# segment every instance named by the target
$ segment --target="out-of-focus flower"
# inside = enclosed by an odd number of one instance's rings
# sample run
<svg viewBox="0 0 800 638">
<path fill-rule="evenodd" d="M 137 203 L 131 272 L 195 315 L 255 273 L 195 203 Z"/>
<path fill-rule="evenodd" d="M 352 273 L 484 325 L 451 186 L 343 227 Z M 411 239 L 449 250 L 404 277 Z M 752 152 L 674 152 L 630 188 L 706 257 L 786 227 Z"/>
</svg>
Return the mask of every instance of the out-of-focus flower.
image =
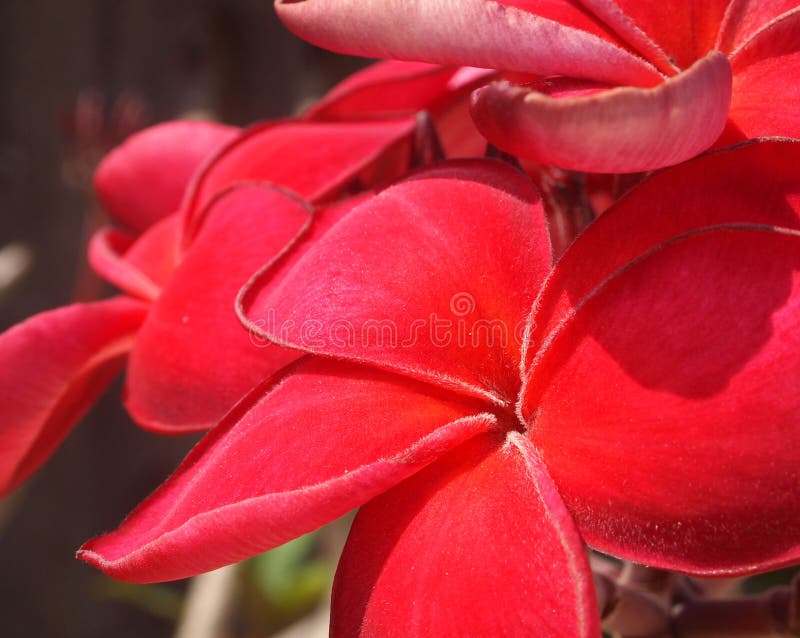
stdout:
<svg viewBox="0 0 800 638">
<path fill-rule="evenodd" d="M 649 565 L 700 574 L 741 574 L 785 565 L 800 559 L 800 466 L 793 443 L 800 431 L 800 200 L 800 144 L 765 140 L 713 153 L 652 176 L 615 204 L 582 234 L 553 267 L 542 207 L 528 179 L 501 162 L 463 159 L 421 171 L 360 204 L 315 240 L 295 243 L 282 260 L 264 268 L 241 293 L 238 310 L 249 327 L 271 341 L 308 353 L 245 398 L 194 450 L 175 474 L 113 532 L 86 543 L 79 556 L 115 578 L 145 582 L 185 577 L 251 556 L 319 526 L 362 504 L 339 566 L 333 594 L 333 636 L 525 635 L 574 637 L 599 636 L 599 621 L 582 540 L 599 549 Z"/>
<path fill-rule="evenodd" d="M 766 136 L 800 137 L 797 103 L 800 96 L 800 8 L 795 0 L 741 2 L 737 0 L 658 2 L 651 0 L 417 0 L 400 2 L 383 0 L 276 0 L 278 14 L 292 31 L 320 46 L 351 54 L 473 66 L 535 74 L 546 79 L 523 87 L 500 81 L 474 93 L 473 114 L 478 127 L 497 147 L 521 157 L 569 169 L 596 172 L 639 172 L 678 163 L 707 149 L 722 137 L 721 142 Z"/>
<path fill-rule="evenodd" d="M 297 355 L 268 344 L 255 344 L 235 317 L 234 302 L 240 287 L 257 268 L 312 231 L 308 202 L 330 202 L 406 170 L 416 123 L 412 116 L 378 121 L 316 122 L 290 120 L 265 124 L 242 132 L 230 127 L 201 122 L 172 122 L 140 132 L 111 153 L 98 168 L 94 185 L 105 207 L 128 232 L 114 228 L 99 230 L 90 243 L 89 260 L 100 275 L 123 291 L 123 296 L 88 304 L 76 304 L 37 315 L 0 335 L 0 495 L 15 488 L 40 465 L 127 362 L 126 405 L 133 418 L 145 428 L 171 433 L 203 430 L 212 426 L 251 388 Z"/>
</svg>

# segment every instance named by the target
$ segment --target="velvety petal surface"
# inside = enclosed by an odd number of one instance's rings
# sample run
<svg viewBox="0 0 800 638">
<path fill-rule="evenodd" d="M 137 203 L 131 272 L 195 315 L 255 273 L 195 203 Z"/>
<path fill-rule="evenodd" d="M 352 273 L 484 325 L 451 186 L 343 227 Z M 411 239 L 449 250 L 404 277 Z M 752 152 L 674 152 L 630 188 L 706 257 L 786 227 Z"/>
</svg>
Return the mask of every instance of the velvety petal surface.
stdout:
<svg viewBox="0 0 800 638">
<path fill-rule="evenodd" d="M 254 181 L 274 183 L 290 189 L 311 202 L 334 198 L 356 186 L 360 190 L 397 177 L 408 168 L 411 136 L 415 128 L 415 117 L 377 121 L 339 122 L 286 121 L 269 123 L 251 128 L 226 147 L 197 178 L 182 205 L 185 227 L 184 242 L 188 244 L 202 224 L 209 202 L 219 193 L 236 184 Z"/>
<path fill-rule="evenodd" d="M 391 487 L 470 437 L 495 427 L 493 416 L 479 413 L 480 404 L 447 396 L 428 387 L 396 376 L 348 364 L 307 359 L 242 401 L 190 454 L 176 473 L 115 531 L 86 543 L 78 556 L 114 578 L 140 582 L 175 579 L 190 576 L 253 556 L 327 523 Z"/>
<path fill-rule="evenodd" d="M 338 637 L 519 636 L 545 636 L 553 638 L 599 638 L 599 616 L 582 541 L 536 450 L 525 437 L 514 431 L 503 441 L 503 434 L 488 434 L 473 438 L 384 495 L 362 507 L 354 523 L 338 569 L 334 586 L 331 637 Z"/>
<path fill-rule="evenodd" d="M 306 111 L 305 116 L 312 119 L 335 119 L 361 117 L 384 117 L 388 114 L 424 109 L 437 102 L 451 91 L 451 82 L 459 67 L 435 65 L 419 62 L 409 62 L 390 60 L 377 63 L 350 76 L 336 86 Z"/>
<path fill-rule="evenodd" d="M 312 0 L 292 1 L 276 0 L 276 9 L 280 18 L 297 35 L 321 47 L 354 55 L 472 66 L 545 75 L 565 75 L 640 86 L 654 85 L 660 78 L 656 70 L 644 60 L 613 43 L 613 37 L 572 3 L 556 1 L 537 2 L 525 0 L 498 2 L 491 0 L 390 0 Z"/>
<path fill-rule="evenodd" d="M 660 216 L 687 210 L 706 223 L 656 242 L 582 294 L 580 279 L 575 279 L 571 308 L 543 342 L 532 363 L 520 410 L 530 423 L 530 433 L 588 543 L 610 553 L 659 567 L 706 574 L 746 573 L 796 562 L 800 556 L 800 467 L 793 444 L 800 434 L 800 401 L 795 390 L 800 380 L 800 243 L 797 163 L 787 164 L 775 179 L 755 173 L 739 179 L 716 181 L 713 170 L 699 172 L 695 179 L 707 190 L 704 196 L 669 171 L 635 191 L 652 204 L 648 213 L 658 227 Z M 628 232 L 626 208 L 638 200 L 629 196 L 602 216 L 606 231 Z M 699 161 L 694 169 L 718 167 L 742 154 L 745 169 L 759 147 L 754 145 Z M 599 262 L 591 251 L 597 247 L 591 227 L 568 252 L 582 253 L 587 270 Z M 717 211 L 705 211 L 704 197 L 709 197 Z M 795 150 L 795 144 L 776 145 Z"/>
<path fill-rule="evenodd" d="M 293 348 L 372 364 L 488 398 L 500 404 L 512 402 L 519 384 L 518 367 L 522 323 L 550 266 L 549 242 L 542 207 L 528 178 L 505 164 L 489 160 L 448 162 L 421 172 L 368 200 L 344 218 L 298 260 L 260 274 L 243 294 L 240 312 L 255 333 Z"/>
<path fill-rule="evenodd" d="M 623 198 L 608 217 L 604 213 L 559 260 L 538 297 L 529 321 L 528 341 L 523 345 L 527 366 L 546 338 L 586 295 L 615 272 L 653 247 L 696 229 L 723 224 L 741 224 L 776 225 L 799 230 L 797 186 L 800 175 L 800 143 L 780 140 L 758 140 L 737 147 L 714 152 L 653 175 Z"/>
<path fill-rule="evenodd" d="M 756 0 L 731 0 L 722 23 L 715 48 L 726 53 L 731 53 L 761 30 L 785 13 L 798 8 L 800 4 L 795 0 L 771 0 L 767 2 Z"/>
<path fill-rule="evenodd" d="M 186 120 L 169 122 L 151 127 L 130 137 L 126 142 L 109 153 L 98 166 L 94 179 L 94 187 L 103 205 L 120 223 L 137 231 L 143 231 L 157 221 L 176 210 L 193 173 L 215 152 L 239 133 L 237 128 L 207 122 Z"/>
<path fill-rule="evenodd" d="M 776 20 L 738 49 L 732 58 L 732 64 L 735 72 L 730 117 L 731 124 L 742 137 L 754 137 L 766 135 L 800 138 L 800 114 L 797 107 L 800 91 L 800 8 Z"/>
<path fill-rule="evenodd" d="M 558 261 L 539 294 L 529 318 L 522 350 L 527 367 L 548 336 L 582 298 L 613 273 L 651 248 L 678 235 L 711 225 L 733 223 L 776 224 L 776 215 L 781 226 L 799 229 L 800 223 L 792 207 L 785 207 L 786 198 L 792 199 L 797 177 L 796 165 L 800 162 L 800 144 L 791 141 L 763 139 L 712 152 L 655 174 L 626 194 L 615 209 L 614 215 L 606 219 L 604 213 Z M 647 211 L 647 223 L 642 223 L 642 211 Z M 767 190 L 761 186 L 768 183 L 772 185 Z M 731 189 L 729 184 L 737 184 L 737 188 Z"/>
<path fill-rule="evenodd" d="M 729 0 L 680 0 L 668 2 L 660 2 L 656 0 L 580 0 L 581 4 L 591 10 L 625 41 L 664 70 L 651 43 L 656 44 L 670 62 L 678 68 L 686 68 L 715 48 L 715 43 Z"/>
<path fill-rule="evenodd" d="M 147 304 L 122 297 L 94 303 L 75 305 L 39 314 L 12 328 L 0 335 L 0 495 L 4 495 L 19 485 L 45 461 L 67 433 L 121 369 L 135 333 L 145 316 Z"/>
<path fill-rule="evenodd" d="M 588 95 L 575 95 L 574 91 L 565 96 L 552 97 L 543 92 L 502 82 L 493 84 L 474 92 L 472 113 L 479 131 L 499 148 L 520 157 L 573 170 L 612 173 L 638 172 L 664 167 L 686 160 L 710 147 L 724 129 L 731 100 L 731 70 L 727 59 L 721 53 L 713 52 L 686 71 L 654 88 L 621 87 Z"/>
<path fill-rule="evenodd" d="M 130 359 L 126 391 L 126 405 L 136 421 L 148 428 L 167 431 L 200 430 L 213 426 L 242 395 L 270 374 L 294 358 L 296 354 L 262 342 L 254 341 L 235 316 L 235 300 L 239 289 L 260 266 L 276 258 L 293 241 L 307 229 L 311 213 L 303 202 L 272 186 L 252 184 L 239 186 L 220 195 L 209 208 L 203 227 L 154 305 L 140 332 Z"/>
<path fill-rule="evenodd" d="M 105 279 L 130 295 L 151 301 L 156 298 L 176 267 L 179 224 L 180 219 L 176 213 L 156 223 L 137 239 L 117 229 L 107 227 L 96 232 L 90 242 L 88 256 L 93 269 Z"/>
</svg>

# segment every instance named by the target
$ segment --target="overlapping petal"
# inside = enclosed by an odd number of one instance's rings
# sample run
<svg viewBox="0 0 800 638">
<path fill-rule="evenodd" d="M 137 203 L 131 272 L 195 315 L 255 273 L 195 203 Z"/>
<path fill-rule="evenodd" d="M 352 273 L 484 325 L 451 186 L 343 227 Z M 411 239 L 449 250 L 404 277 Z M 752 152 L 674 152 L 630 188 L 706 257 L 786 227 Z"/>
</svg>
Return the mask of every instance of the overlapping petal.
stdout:
<svg viewBox="0 0 800 638">
<path fill-rule="evenodd" d="M 424 63 L 389 60 L 377 63 L 345 79 L 306 112 L 305 118 L 322 120 L 383 119 L 403 113 L 425 111 L 431 116 L 437 136 L 446 157 L 481 156 L 487 143 L 476 129 L 469 112 L 469 95 L 472 90 L 498 75 L 498 71 L 468 67 L 449 67 Z"/>
<path fill-rule="evenodd" d="M 389 60 L 374 64 L 348 77 L 336 86 L 306 111 L 305 117 L 312 119 L 378 118 L 393 114 L 433 108 L 451 93 L 464 85 L 459 67 L 437 65 L 418 62 L 408 62 Z M 471 80 L 477 80 L 493 71 L 474 69 L 475 73 Z"/>
<path fill-rule="evenodd" d="M 679 0 L 666 3 L 653 0 L 580 0 L 581 4 L 592 11 L 617 34 L 648 59 L 652 60 L 663 70 L 668 71 L 662 61 L 664 55 L 674 70 L 688 67 L 696 60 L 703 57 L 715 48 L 718 32 L 730 0 Z"/>
<path fill-rule="evenodd" d="M 276 0 L 276 11 L 286 25 L 299 36 L 319 46 L 341 52 L 369 57 L 390 58 L 498 69 L 543 75 L 564 75 L 639 86 L 650 86 L 660 81 L 660 75 L 649 63 L 614 43 L 615 38 L 594 20 L 568 2 L 533 2 L 526 0 L 500 2 L 492 0 L 447 0 L 432 2 L 425 0 L 345 0 Z"/>
<path fill-rule="evenodd" d="M 331 632 L 332 638 L 364 636 L 398 637 L 526 635 L 571 638 L 599 637 L 599 618 L 582 541 L 536 450 L 525 437 L 516 432 L 506 435 L 494 433 L 475 437 L 384 495 L 365 505 L 357 515 L 338 569 L 334 587 Z"/>
<path fill-rule="evenodd" d="M 767 26 L 735 52 L 731 61 L 735 70 L 730 118 L 731 124 L 741 137 L 755 137 L 767 135 L 794 137 L 800 137 L 800 116 L 797 106 L 800 95 L 800 83 L 795 79 L 800 78 L 800 7 Z"/>
<path fill-rule="evenodd" d="M 772 0 L 768 2 L 757 2 L 750 0 L 731 0 L 721 24 L 715 48 L 726 53 L 731 53 L 737 49 L 765 27 L 769 25 L 786 13 L 799 7 L 797 0 Z"/>
<path fill-rule="evenodd" d="M 794 198 L 800 163 L 800 144 L 783 140 L 759 140 L 709 154 L 656 174 L 625 196 L 616 207 L 612 216 L 601 216 L 559 260 L 539 295 L 529 321 L 527 341 L 523 347 L 528 366 L 547 337 L 581 300 L 605 279 L 652 248 L 673 238 L 705 227 L 727 224 L 776 225 L 800 230 L 797 206 L 787 206 L 786 201 Z"/>
<path fill-rule="evenodd" d="M 210 204 L 202 227 L 184 258 L 155 302 L 138 336 L 130 359 L 125 403 L 136 421 L 150 428 L 169 431 L 202 430 L 213 426 L 241 396 L 263 379 L 296 357 L 296 353 L 280 349 L 270 344 L 254 342 L 237 319 L 234 304 L 239 289 L 259 266 L 278 257 L 286 247 L 307 231 L 311 219 L 310 210 L 305 203 L 273 186 L 254 184 L 239 186 L 222 193 Z"/>
<path fill-rule="evenodd" d="M 800 215 L 798 163 L 778 162 L 797 152 L 797 144 L 776 142 L 752 145 L 699 159 L 681 171 L 666 171 L 611 208 L 566 253 L 582 263 L 583 275 L 561 279 L 571 299 L 569 309 L 544 339 L 531 364 L 521 411 L 531 424 L 530 432 L 588 543 L 603 550 L 647 564 L 696 573 L 740 573 L 780 566 L 800 559 L 796 530 L 800 524 L 800 471 L 792 442 L 800 435 L 800 401 L 794 389 L 800 382 Z M 600 247 L 602 240 L 630 230 L 626 222 L 641 213 L 640 203 L 649 201 L 653 220 L 674 214 L 677 220 L 671 228 L 654 220 L 650 246 L 633 239 L 639 253 L 608 274 L 614 244 Z M 584 287 L 594 266 L 599 266 L 592 288 Z"/>
<path fill-rule="evenodd" d="M 137 239 L 115 228 L 104 228 L 96 232 L 89 245 L 88 258 L 95 271 L 105 279 L 130 295 L 151 301 L 156 298 L 176 267 L 177 257 L 179 218 L 178 214 L 173 214 L 156 223 Z"/>
<path fill-rule="evenodd" d="M 480 413 L 480 403 L 435 392 L 422 384 L 359 366 L 308 358 L 243 400 L 190 454 L 176 473 L 114 532 L 88 542 L 78 556 L 115 578 L 140 582 L 182 578 L 252 556 L 335 519 L 411 475 L 463 441 L 495 427 L 494 417 Z"/>
<path fill-rule="evenodd" d="M 519 157 L 576 170 L 611 173 L 640 172 L 678 163 L 694 156 L 711 146 L 725 127 L 731 100 L 731 70 L 727 58 L 718 52 L 713 52 L 682 73 L 653 88 L 624 87 L 577 96 L 574 90 L 564 95 L 547 95 L 547 84 L 534 85 L 533 89 L 502 83 L 495 83 L 477 91 L 473 97 L 472 113 L 479 130 L 496 146 Z"/>
<path fill-rule="evenodd" d="M 203 121 L 175 121 L 154 126 L 134 135 L 106 156 L 95 173 L 94 187 L 105 208 L 123 225 L 137 231 L 143 231 L 159 220 L 175 211 L 193 174 L 209 156 L 233 138 L 239 132 L 236 128 Z"/>
<path fill-rule="evenodd" d="M 414 116 L 376 121 L 316 122 L 302 120 L 265 123 L 252 128 L 234 140 L 197 176 L 182 203 L 184 219 L 184 243 L 189 243 L 202 224 L 207 205 L 215 195 L 235 184 L 252 181 L 275 183 L 292 190 L 309 201 L 315 203 L 396 178 L 408 168 L 411 136 L 415 127 Z"/>
<path fill-rule="evenodd" d="M 146 314 L 146 304 L 122 297 L 89 304 L 71 306 L 39 314 L 0 335 L 0 496 L 16 487 L 42 464 L 91 404 L 121 369 L 135 332 Z"/>
<path fill-rule="evenodd" d="M 538 197 L 526 177 L 503 163 L 487 160 L 455 161 L 419 172 L 357 207 L 298 260 L 262 273 L 243 295 L 241 312 L 253 331 L 272 341 L 306 351 L 370 363 L 481 396 L 501 404 L 512 401 L 517 392 L 520 330 L 537 290 L 550 268 L 550 253 L 545 220 Z"/>
</svg>

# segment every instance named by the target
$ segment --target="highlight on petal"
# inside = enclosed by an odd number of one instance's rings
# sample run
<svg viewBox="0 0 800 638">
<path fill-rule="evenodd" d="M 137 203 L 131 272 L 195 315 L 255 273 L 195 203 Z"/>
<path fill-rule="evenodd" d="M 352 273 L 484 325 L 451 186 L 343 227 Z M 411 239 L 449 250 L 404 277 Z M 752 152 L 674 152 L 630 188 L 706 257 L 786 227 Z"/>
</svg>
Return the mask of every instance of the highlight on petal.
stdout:
<svg viewBox="0 0 800 638">
<path fill-rule="evenodd" d="M 531 364 L 520 411 L 529 422 L 531 435 L 587 542 L 602 551 L 660 568 L 703 574 L 742 574 L 779 567 L 800 560 L 800 468 L 792 442 L 800 436 L 800 359 L 800 240 L 799 163 L 774 161 L 797 153 L 798 144 L 774 142 L 714 154 L 646 182 L 603 215 L 598 237 L 591 226 L 570 248 L 585 261 L 586 273 L 600 263 L 597 284 L 585 291 L 583 277 L 561 279 L 572 297 L 570 308 L 543 342 Z M 652 203 L 648 218 L 663 229 L 662 216 L 699 217 L 696 227 L 675 225 L 676 233 L 659 240 L 607 276 L 598 249 L 603 236 L 627 233 L 642 201 Z M 750 173 L 759 156 L 773 159 L 774 177 L 769 165 Z M 733 163 L 742 158 L 738 180 Z"/>
<path fill-rule="evenodd" d="M 250 557 L 330 522 L 411 475 L 463 441 L 495 427 L 494 416 L 479 413 L 480 404 L 433 392 L 427 386 L 363 367 L 307 358 L 245 398 L 189 455 L 172 477 L 125 520 L 117 530 L 86 543 L 78 556 L 114 578 L 142 583 L 187 577 Z"/>
<path fill-rule="evenodd" d="M 311 203 L 332 200 L 353 189 L 354 182 L 359 190 L 396 179 L 408 169 L 411 137 L 415 127 L 414 116 L 376 121 L 320 122 L 297 120 L 272 122 L 252 127 L 226 147 L 196 177 L 181 206 L 184 222 L 183 243 L 188 244 L 203 222 L 204 212 L 209 202 L 220 192 L 234 185 L 249 182 L 270 182 L 288 188 Z"/>
<path fill-rule="evenodd" d="M 651 86 L 659 81 L 660 75 L 648 62 L 613 43 L 614 38 L 595 22 L 566 2 L 499 2 L 492 0 L 392 0 L 275 0 L 276 11 L 288 28 L 301 37 L 321 47 L 353 55 L 471 66 L 544 75 L 564 75 L 639 86 Z M 571 19 L 567 24 L 561 22 L 568 14 Z"/>
<path fill-rule="evenodd" d="M 134 419 L 148 429 L 171 432 L 204 430 L 213 426 L 239 398 L 262 380 L 296 357 L 297 353 L 254 341 L 235 316 L 235 300 L 239 289 L 260 266 L 279 257 L 290 244 L 307 231 L 311 218 L 310 209 L 305 203 L 273 186 L 250 184 L 236 187 L 220 194 L 210 205 L 202 228 L 152 308 L 140 332 L 130 358 L 126 388 L 126 405 Z"/>
<path fill-rule="evenodd" d="M 519 361 L 520 327 L 551 264 L 546 222 L 536 193 L 528 178 L 503 163 L 490 160 L 465 160 L 439 164 L 389 188 L 355 208 L 296 261 L 290 259 L 254 278 L 240 297 L 240 314 L 253 333 L 294 349 L 377 365 L 504 404 L 515 397 L 519 380 L 515 364 Z"/>
<path fill-rule="evenodd" d="M 12 328 L 0 335 L 0 497 L 18 486 L 45 461 L 77 421 L 121 369 L 135 333 L 145 316 L 147 307 L 144 303 L 122 297 L 89 304 L 78 304 L 39 314 Z"/>
<path fill-rule="evenodd" d="M 121 231 L 109 227 L 101 229 L 95 233 L 90 242 L 88 254 L 89 261 L 96 272 L 105 279 L 130 295 L 151 301 L 157 298 L 161 288 L 169 278 L 176 266 L 179 219 L 176 213 L 156 223 L 137 239 Z"/>
<path fill-rule="evenodd" d="M 101 203 L 116 220 L 133 230 L 142 231 L 176 210 L 193 173 L 216 151 L 238 134 L 238 129 L 209 122 L 187 121 L 168 122 L 151 127 L 134 135 L 107 155 L 97 168 L 94 178 L 94 186 Z"/>
<path fill-rule="evenodd" d="M 587 96 L 553 98 L 542 92 L 501 82 L 480 89 L 473 94 L 472 113 L 478 128 L 490 141 L 501 149 L 520 157 L 573 170 L 610 173 L 639 172 L 676 164 L 709 148 L 724 129 L 731 100 L 731 70 L 727 59 L 719 52 L 712 52 L 689 69 L 654 88 L 621 87 Z"/>
<path fill-rule="evenodd" d="M 512 431 L 505 440 L 500 432 L 476 436 L 390 491 L 362 507 L 355 520 L 335 577 L 331 630 L 332 638 L 366 636 L 398 637 L 531 635 L 558 638 L 597 638 L 601 633 L 590 571 L 579 534 L 532 444 L 520 434 Z"/>
</svg>

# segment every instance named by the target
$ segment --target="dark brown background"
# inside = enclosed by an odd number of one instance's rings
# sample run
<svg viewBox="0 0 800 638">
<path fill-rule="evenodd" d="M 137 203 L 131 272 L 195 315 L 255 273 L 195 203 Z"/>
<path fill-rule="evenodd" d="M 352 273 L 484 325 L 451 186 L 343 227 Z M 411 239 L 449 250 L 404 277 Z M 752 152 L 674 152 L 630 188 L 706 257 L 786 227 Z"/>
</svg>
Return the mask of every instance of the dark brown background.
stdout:
<svg viewBox="0 0 800 638">
<path fill-rule="evenodd" d="M 89 202 L 78 184 L 63 177 L 86 166 L 76 161 L 79 145 L 69 134 L 72 108 L 78 95 L 92 88 L 110 104 L 121 95 L 133 93 L 146 108 L 149 124 L 199 109 L 227 122 L 241 124 L 289 113 L 363 62 L 326 54 L 295 39 L 279 23 L 268 0 L 0 0 L 0 248 L 13 241 L 30 247 L 34 263 L 20 283 L 0 296 L 0 330 L 36 312 L 71 302 L 78 289 L 93 295 L 94 285 L 83 269 L 84 230 Z M 192 441 L 157 437 L 135 429 L 119 406 L 119 382 L 75 431 L 48 464 L 10 502 L 0 503 L 0 635 L 10 637 L 114 637 L 171 636 L 172 624 L 125 602 L 115 601 L 105 579 L 73 558 L 73 552 L 86 538 L 111 528 L 169 473 Z"/>
</svg>

